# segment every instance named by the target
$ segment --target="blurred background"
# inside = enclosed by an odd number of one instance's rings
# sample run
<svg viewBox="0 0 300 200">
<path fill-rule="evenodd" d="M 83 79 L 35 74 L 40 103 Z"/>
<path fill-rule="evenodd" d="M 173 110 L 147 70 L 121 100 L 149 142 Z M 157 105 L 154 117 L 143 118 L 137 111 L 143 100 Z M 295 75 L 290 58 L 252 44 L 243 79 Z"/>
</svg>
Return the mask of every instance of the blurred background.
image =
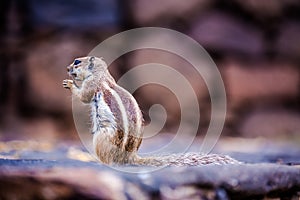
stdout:
<svg viewBox="0 0 300 200">
<path fill-rule="evenodd" d="M 0 141 L 30 139 L 41 141 L 79 140 L 73 121 L 70 92 L 62 88 L 62 80 L 67 78 L 66 67 L 74 58 L 87 55 L 94 47 L 107 38 L 121 31 L 139 27 L 152 26 L 169 28 L 186 34 L 200 43 L 209 53 L 218 66 L 225 84 L 228 102 L 228 110 L 223 135 L 247 138 L 264 137 L 268 140 L 288 140 L 300 144 L 300 25 L 300 2 L 296 0 L 259 0 L 191 0 L 187 1 L 177 0 L 130 0 L 75 0 L 71 1 L 57 0 L 8 0 L 0 2 L 0 64 L 1 68 L 0 79 Z M 151 50 L 146 50 L 132 53 L 117 60 L 110 69 L 116 79 L 136 65 L 151 62 L 159 62 L 179 69 L 191 82 L 198 96 L 201 112 L 199 135 L 205 134 L 210 118 L 210 99 L 205 85 L 194 74 L 189 65 L 176 56 Z M 145 120 L 149 120 L 147 113 L 150 106 L 156 102 L 165 105 L 168 112 L 168 119 L 163 131 L 171 132 L 177 127 L 180 114 L 176 100 L 166 89 L 155 86 L 151 88 L 143 87 L 134 94 L 145 114 Z"/>
</svg>

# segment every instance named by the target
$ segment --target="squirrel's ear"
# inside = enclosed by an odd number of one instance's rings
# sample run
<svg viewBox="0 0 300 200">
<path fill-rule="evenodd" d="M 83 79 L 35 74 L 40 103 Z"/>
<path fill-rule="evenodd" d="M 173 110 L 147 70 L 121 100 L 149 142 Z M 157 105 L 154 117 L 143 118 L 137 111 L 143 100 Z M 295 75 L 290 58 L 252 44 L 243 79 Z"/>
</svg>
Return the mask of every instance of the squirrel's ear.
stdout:
<svg viewBox="0 0 300 200">
<path fill-rule="evenodd" d="M 93 69 L 94 65 L 94 62 L 95 58 L 93 55 L 91 58 L 90 56 L 89 63 L 90 61 L 88 68 L 89 70 Z"/>
<path fill-rule="evenodd" d="M 95 59 L 94 55 L 93 57 L 92 55 L 89 60 L 91 62 L 93 62 Z"/>
</svg>

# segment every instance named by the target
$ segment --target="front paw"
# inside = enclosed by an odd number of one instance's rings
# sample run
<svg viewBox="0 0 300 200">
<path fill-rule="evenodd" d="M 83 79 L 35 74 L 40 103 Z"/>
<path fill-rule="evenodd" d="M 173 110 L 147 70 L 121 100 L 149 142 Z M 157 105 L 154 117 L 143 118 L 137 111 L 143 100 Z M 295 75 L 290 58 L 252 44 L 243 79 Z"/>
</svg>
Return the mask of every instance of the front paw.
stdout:
<svg viewBox="0 0 300 200">
<path fill-rule="evenodd" d="M 63 80 L 63 87 L 67 89 L 71 89 L 73 85 L 73 80 L 65 79 L 67 80 Z"/>
</svg>

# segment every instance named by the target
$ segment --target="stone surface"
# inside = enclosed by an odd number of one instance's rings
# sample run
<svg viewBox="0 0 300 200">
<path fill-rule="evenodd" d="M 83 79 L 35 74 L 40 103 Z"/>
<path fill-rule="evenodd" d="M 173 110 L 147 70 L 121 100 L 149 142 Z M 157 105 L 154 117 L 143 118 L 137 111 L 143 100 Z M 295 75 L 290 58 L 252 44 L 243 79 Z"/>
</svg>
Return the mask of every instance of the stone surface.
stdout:
<svg viewBox="0 0 300 200">
<path fill-rule="evenodd" d="M 128 166 L 110 168 L 95 161 L 82 147 L 75 143 L 65 143 L 55 144 L 47 142 L 23 141 L 12 141 L 8 142 L 0 142 L 0 199 L 12 199 L 192 199 L 218 199 L 222 200 L 231 199 L 299 198 L 300 184 L 299 151 L 285 151 L 287 157 L 282 157 L 281 164 L 275 163 L 279 161 L 268 159 L 266 152 L 262 151 L 255 154 L 241 153 L 235 157 L 254 164 L 224 165 L 210 165 L 195 167 L 182 167 L 148 168 Z M 295 159 L 287 164 L 288 155 Z M 239 140 L 230 140 L 232 146 Z M 254 157 L 262 159 L 255 161 Z M 272 149 L 277 149 L 275 144 Z M 284 152 L 283 148 L 278 150 Z"/>
<path fill-rule="evenodd" d="M 0 186 L 0 195 L 1 199 L 30 199 L 34 198 L 45 199 L 71 199 L 75 198 L 96 199 L 182 199 L 190 198 L 205 199 L 236 199 L 272 197 L 290 197 L 297 196 L 297 192 L 300 188 L 300 169 L 296 167 L 268 164 L 245 164 L 237 166 L 232 165 L 224 166 L 211 166 L 180 168 L 165 168 L 153 173 L 133 174 L 124 174 L 95 163 L 88 163 L 84 165 L 80 163 L 72 162 L 61 163 L 53 161 L 33 160 L 6 160 L 0 159 Z M 137 167 L 137 171 L 141 169 Z"/>
</svg>

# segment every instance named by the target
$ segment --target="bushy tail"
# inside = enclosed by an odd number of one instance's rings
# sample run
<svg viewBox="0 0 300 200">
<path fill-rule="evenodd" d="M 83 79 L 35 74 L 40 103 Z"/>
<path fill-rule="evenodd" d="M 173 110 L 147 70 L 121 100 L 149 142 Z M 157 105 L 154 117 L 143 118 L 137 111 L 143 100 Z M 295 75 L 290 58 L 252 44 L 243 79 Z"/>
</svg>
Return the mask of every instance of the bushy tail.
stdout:
<svg viewBox="0 0 300 200">
<path fill-rule="evenodd" d="M 189 153 L 173 154 L 168 155 L 164 156 L 142 157 L 137 156 L 136 162 L 140 165 L 151 166 L 198 166 L 211 164 L 216 165 L 236 164 L 240 164 L 242 163 L 226 155 L 210 154 L 203 154 L 195 152 L 187 152 Z"/>
</svg>

